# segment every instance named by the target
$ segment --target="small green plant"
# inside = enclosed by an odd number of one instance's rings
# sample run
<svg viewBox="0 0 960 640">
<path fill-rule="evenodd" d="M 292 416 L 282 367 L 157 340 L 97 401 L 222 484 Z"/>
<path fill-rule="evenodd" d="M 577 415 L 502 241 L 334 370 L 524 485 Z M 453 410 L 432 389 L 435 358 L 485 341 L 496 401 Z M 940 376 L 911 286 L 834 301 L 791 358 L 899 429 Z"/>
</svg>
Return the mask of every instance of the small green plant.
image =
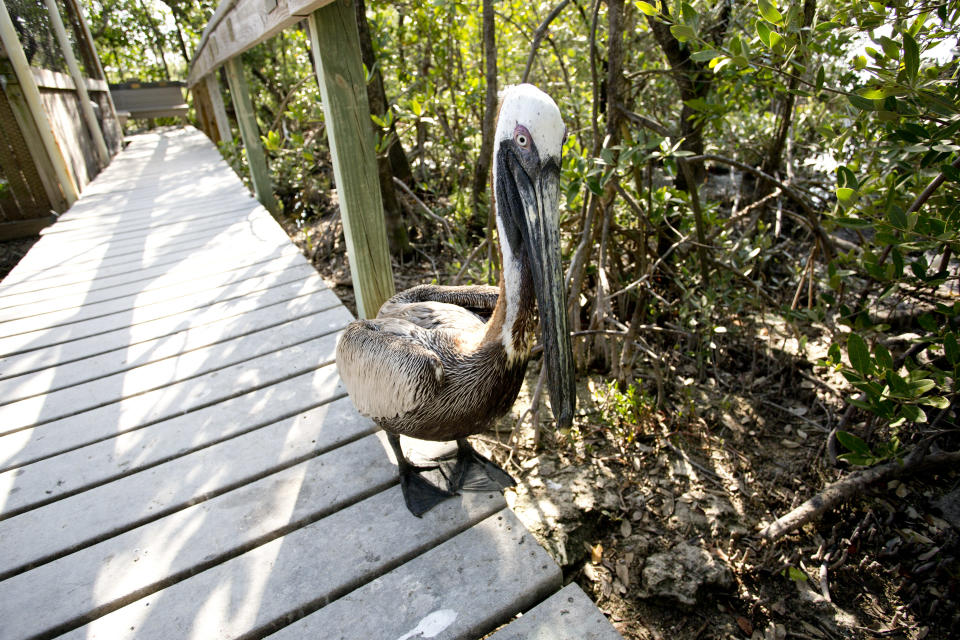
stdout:
<svg viewBox="0 0 960 640">
<path fill-rule="evenodd" d="M 862 439 L 851 433 L 844 431 L 837 431 L 837 439 L 849 452 L 837 457 L 854 465 L 863 466 L 870 466 L 893 459 L 901 459 L 903 455 L 899 438 L 895 435 L 887 442 L 878 444 L 874 450 Z"/>
</svg>

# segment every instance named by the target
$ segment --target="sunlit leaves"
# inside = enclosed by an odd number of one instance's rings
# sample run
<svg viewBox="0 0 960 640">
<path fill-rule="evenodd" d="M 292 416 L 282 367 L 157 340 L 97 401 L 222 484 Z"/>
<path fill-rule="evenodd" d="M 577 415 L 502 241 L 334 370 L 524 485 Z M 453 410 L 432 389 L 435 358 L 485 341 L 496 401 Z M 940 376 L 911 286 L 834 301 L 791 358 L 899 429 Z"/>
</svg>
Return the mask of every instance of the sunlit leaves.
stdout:
<svg viewBox="0 0 960 640">
<path fill-rule="evenodd" d="M 763 19 L 774 24 L 781 24 L 783 21 L 783 16 L 777 9 L 773 3 L 768 0 L 758 0 L 758 10 Z"/>
<path fill-rule="evenodd" d="M 635 4 L 645 15 L 651 16 L 655 16 L 659 14 L 659 11 L 658 7 L 650 3 L 641 0 L 637 0 Z"/>
</svg>

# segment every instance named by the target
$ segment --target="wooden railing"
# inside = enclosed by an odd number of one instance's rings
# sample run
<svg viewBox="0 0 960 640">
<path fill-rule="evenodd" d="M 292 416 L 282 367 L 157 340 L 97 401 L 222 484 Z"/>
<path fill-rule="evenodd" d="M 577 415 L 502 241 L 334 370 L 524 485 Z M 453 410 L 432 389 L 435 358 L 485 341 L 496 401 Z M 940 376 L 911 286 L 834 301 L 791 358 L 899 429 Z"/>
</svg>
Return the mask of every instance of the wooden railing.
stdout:
<svg viewBox="0 0 960 640">
<path fill-rule="evenodd" d="M 324 115 L 358 310 L 360 317 L 374 317 L 383 301 L 395 293 L 377 172 L 374 139 L 367 97 L 353 0 L 225 0 L 218 7 L 204 31 L 190 70 L 188 85 L 193 92 L 200 122 L 211 140 L 231 139 L 231 130 L 217 77 L 218 68 L 223 68 L 229 84 L 238 126 L 249 164 L 256 197 L 272 212 L 277 209 L 266 158 L 242 63 L 242 53 L 284 29 L 303 21 L 307 22 L 323 105 Z"/>
<path fill-rule="evenodd" d="M 52 213 L 63 212 L 75 201 L 84 187 L 106 165 L 122 145 L 122 134 L 100 62 L 76 0 L 65 0 L 63 5 L 68 14 L 66 22 L 55 0 L 45 0 L 49 25 L 65 61 L 68 74 L 31 66 L 20 42 L 16 28 L 4 2 L 0 0 L 0 133 L 0 232 L 0 239 L 34 234 L 54 220 Z M 82 73 L 66 30 L 65 22 L 74 30 L 73 39 L 84 62 L 86 76 Z"/>
</svg>

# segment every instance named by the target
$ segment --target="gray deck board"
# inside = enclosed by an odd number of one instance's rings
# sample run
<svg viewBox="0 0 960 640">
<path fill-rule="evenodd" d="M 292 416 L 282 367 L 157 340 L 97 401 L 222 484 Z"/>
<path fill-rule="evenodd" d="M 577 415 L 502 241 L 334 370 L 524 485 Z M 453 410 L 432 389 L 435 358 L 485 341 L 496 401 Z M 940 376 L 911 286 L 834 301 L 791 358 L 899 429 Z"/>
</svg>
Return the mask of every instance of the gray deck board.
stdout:
<svg viewBox="0 0 960 640">
<path fill-rule="evenodd" d="M 197 638 L 318 637 L 396 640 L 438 610 L 457 612 L 432 638 L 478 638 L 548 598 L 560 588 L 560 571 L 495 494 L 470 494 L 448 500 L 419 520 L 408 513 L 400 495 L 392 452 L 374 423 L 356 412 L 337 375 L 333 357 L 337 338 L 352 316 L 202 135 L 186 127 L 137 136 L 88 187 L 79 201 L 53 225 L 0 285 L 0 640 L 38 638 Z"/>
</svg>

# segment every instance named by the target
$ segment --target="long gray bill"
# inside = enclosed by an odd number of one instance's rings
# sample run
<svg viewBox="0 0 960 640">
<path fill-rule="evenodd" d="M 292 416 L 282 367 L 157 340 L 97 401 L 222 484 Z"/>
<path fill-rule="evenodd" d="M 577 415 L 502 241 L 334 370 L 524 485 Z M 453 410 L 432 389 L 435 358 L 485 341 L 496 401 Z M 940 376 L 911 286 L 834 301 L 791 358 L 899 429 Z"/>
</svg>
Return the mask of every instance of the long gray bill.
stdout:
<svg viewBox="0 0 960 640">
<path fill-rule="evenodd" d="M 527 248 L 530 258 L 541 323 L 541 338 L 544 349 L 545 365 L 548 369 L 548 381 L 553 413 L 560 428 L 568 428 L 572 424 L 576 401 L 575 382 L 575 370 L 569 331 L 561 256 L 559 224 L 559 168 L 553 160 L 549 160 L 542 169 L 538 181 L 534 186 L 535 202 L 523 196 L 523 216 L 529 244 Z"/>
</svg>

